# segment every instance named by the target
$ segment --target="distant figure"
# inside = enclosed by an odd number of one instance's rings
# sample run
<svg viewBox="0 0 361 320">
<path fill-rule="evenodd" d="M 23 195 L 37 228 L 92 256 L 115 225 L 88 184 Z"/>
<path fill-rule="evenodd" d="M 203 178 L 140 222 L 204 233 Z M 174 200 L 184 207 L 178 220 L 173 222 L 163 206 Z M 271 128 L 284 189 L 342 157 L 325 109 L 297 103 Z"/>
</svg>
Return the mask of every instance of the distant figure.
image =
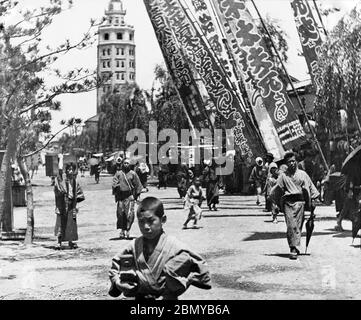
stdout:
<svg viewBox="0 0 361 320">
<path fill-rule="evenodd" d="M 84 177 L 85 175 L 85 162 L 83 161 L 79 161 L 79 167 L 81 175 L 81 177 Z"/>
<path fill-rule="evenodd" d="M 193 228 L 197 228 L 197 222 L 201 219 L 202 211 L 201 206 L 204 199 L 204 194 L 203 190 L 201 186 L 201 179 L 198 177 L 194 179 L 194 182 L 190 187 L 187 192 L 185 199 L 185 208 L 188 212 L 188 216 L 187 219 L 183 225 L 183 229 L 187 229 L 187 226 L 190 221 L 193 220 Z"/>
<path fill-rule="evenodd" d="M 188 166 L 184 164 L 180 164 L 178 167 L 177 174 L 176 173 L 177 183 L 177 190 L 180 198 L 184 200 L 185 197 L 187 192 L 189 180 L 189 175 Z"/>
<path fill-rule="evenodd" d="M 268 175 L 265 188 L 266 202 L 270 204 L 270 206 L 272 214 L 272 220 L 273 224 L 278 222 L 277 217 L 279 213 L 279 209 L 276 204 L 272 201 L 271 196 L 271 191 L 273 187 L 277 184 L 277 181 L 279 173 L 277 164 L 273 162 L 269 164 L 269 175 Z"/>
<path fill-rule="evenodd" d="M 158 188 L 159 190 L 162 186 L 165 190 L 167 187 L 167 183 L 169 171 L 168 165 L 166 164 L 162 164 L 162 162 L 159 166 L 158 179 L 159 183 L 158 184 Z"/>
<path fill-rule="evenodd" d="M 97 164 L 96 166 L 95 164 L 94 171 L 94 172 L 96 184 L 99 184 L 100 178 L 100 174 L 102 170 L 101 164 Z"/>
<path fill-rule="evenodd" d="M 272 162 L 273 164 L 274 157 L 272 153 L 267 153 L 265 157 L 265 165 L 264 165 L 267 175 L 267 180 L 270 175 L 270 166 Z M 272 210 L 272 204 L 269 200 L 268 193 L 269 189 L 265 188 L 265 199 L 266 199 L 265 203 L 265 207 L 264 211 L 267 212 L 273 211 Z M 278 171 L 278 166 L 277 169 Z"/>
<path fill-rule="evenodd" d="M 148 192 L 149 191 L 147 187 L 147 182 L 149 171 L 149 169 L 146 163 L 145 162 L 141 162 L 140 164 L 139 162 L 136 168 L 136 172 L 144 189 Z"/>
<path fill-rule="evenodd" d="M 24 185 L 25 183 L 24 179 L 17 165 L 13 164 L 15 165 L 10 166 L 12 167 L 12 180 L 14 185 Z"/>
<path fill-rule="evenodd" d="M 257 197 L 256 205 L 261 206 L 260 197 L 266 181 L 267 176 L 267 172 L 264 166 L 263 160 L 261 157 L 257 157 L 256 160 L 256 164 L 253 168 L 250 175 L 249 181 L 256 191 Z"/>
<path fill-rule="evenodd" d="M 207 205 L 210 211 L 212 210 L 217 211 L 216 205 L 219 203 L 219 178 L 216 173 L 216 168 L 215 163 L 210 160 L 206 160 L 204 161 L 205 167 L 202 174 L 203 176 L 203 181 L 205 182 L 206 186 L 206 193 Z"/>
<path fill-rule="evenodd" d="M 77 214 L 78 212 L 77 203 L 84 201 L 85 199 L 82 189 L 76 179 L 76 165 L 72 163 L 66 165 L 65 174 L 66 172 L 66 178 L 64 181 L 61 172 L 54 180 L 54 188 L 57 218 L 54 232 L 58 239 L 58 249 L 62 249 L 62 241 L 68 241 L 70 249 L 77 249 L 77 244 L 73 242 L 78 240 L 77 223 Z"/>
<path fill-rule="evenodd" d="M 342 220 L 347 219 L 353 221 L 355 221 L 360 218 L 361 212 L 361 163 L 359 166 L 355 166 L 353 172 L 346 175 L 346 182 L 344 188 L 344 200 L 341 211 L 337 220 L 337 225 L 335 229 L 338 231 L 343 231 L 342 224 Z M 342 194 L 341 192 L 338 193 Z"/>
<path fill-rule="evenodd" d="M 197 254 L 193 252 L 176 239 L 166 234 L 163 230 L 163 226 L 166 222 L 166 217 L 162 203 L 158 198 L 149 197 L 142 200 L 137 211 L 138 223 L 142 236 L 134 240 L 124 249 L 112 259 L 112 265 L 109 275 L 111 283 L 111 287 L 108 294 L 113 297 L 117 297 L 122 294 L 126 297 L 135 297 L 136 300 L 154 300 L 158 299 L 169 300 L 177 300 L 179 296 L 185 292 L 191 285 L 203 289 L 211 289 L 211 282 L 210 276 L 206 262 Z"/>
</svg>

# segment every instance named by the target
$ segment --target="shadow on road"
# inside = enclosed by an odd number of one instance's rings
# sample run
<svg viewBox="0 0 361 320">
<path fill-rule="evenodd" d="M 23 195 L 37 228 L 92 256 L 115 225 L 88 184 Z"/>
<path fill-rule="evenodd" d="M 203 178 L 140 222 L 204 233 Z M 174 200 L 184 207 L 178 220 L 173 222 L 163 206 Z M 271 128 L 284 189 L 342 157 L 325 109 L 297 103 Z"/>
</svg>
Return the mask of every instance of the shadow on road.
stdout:
<svg viewBox="0 0 361 320">
<path fill-rule="evenodd" d="M 125 240 L 129 241 L 127 240 L 132 240 L 136 238 L 136 237 L 123 238 L 117 237 L 115 238 L 110 238 L 109 241 L 118 241 Z"/>
<path fill-rule="evenodd" d="M 266 240 L 281 239 L 286 238 L 286 232 L 255 232 L 250 236 L 244 239 L 243 241 L 247 241 Z M 317 236 L 328 235 L 334 233 L 335 231 L 331 232 L 313 232 L 312 236 Z M 307 234 L 304 232 L 303 231 L 302 236 L 304 236 Z"/>
<path fill-rule="evenodd" d="M 269 215 L 267 214 L 206 214 L 208 215 L 203 214 L 202 216 L 208 218 L 213 218 L 230 217 L 269 217 Z"/>
<path fill-rule="evenodd" d="M 265 256 L 276 257 L 286 258 L 289 259 L 289 253 L 274 253 L 272 254 L 264 254 Z M 299 256 L 309 256 L 312 254 L 308 253 L 300 253 Z"/>
</svg>

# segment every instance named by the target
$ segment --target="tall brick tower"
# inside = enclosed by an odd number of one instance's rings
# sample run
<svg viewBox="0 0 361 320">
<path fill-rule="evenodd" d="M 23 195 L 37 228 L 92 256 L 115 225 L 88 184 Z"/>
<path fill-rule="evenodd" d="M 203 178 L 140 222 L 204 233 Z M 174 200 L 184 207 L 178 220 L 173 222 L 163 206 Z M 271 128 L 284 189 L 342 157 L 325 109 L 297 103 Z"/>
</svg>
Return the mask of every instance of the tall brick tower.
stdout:
<svg viewBox="0 0 361 320">
<path fill-rule="evenodd" d="M 99 74 L 103 77 L 109 77 L 109 80 L 101 87 L 97 89 L 97 114 L 99 114 L 102 96 L 109 91 L 119 90 L 121 86 L 127 82 L 132 84 L 136 80 L 135 43 L 134 36 L 135 32 L 134 27 L 125 23 L 126 10 L 124 10 L 122 0 L 111 0 L 105 13 L 105 22 L 99 27 L 98 50 L 98 65 L 97 69 Z"/>
</svg>

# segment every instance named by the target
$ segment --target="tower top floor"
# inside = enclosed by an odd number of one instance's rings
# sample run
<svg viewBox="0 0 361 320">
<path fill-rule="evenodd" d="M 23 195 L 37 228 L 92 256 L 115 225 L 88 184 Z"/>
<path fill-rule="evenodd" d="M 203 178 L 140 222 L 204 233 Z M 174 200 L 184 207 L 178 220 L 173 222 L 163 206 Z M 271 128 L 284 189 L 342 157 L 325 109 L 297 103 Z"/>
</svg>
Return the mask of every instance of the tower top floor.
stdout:
<svg viewBox="0 0 361 320">
<path fill-rule="evenodd" d="M 126 11 L 123 6 L 123 4 L 121 0 L 111 0 L 109 3 L 108 7 L 109 8 L 105 10 L 105 20 L 101 26 L 99 28 L 100 30 L 106 28 L 123 28 L 125 27 L 133 29 L 134 27 L 130 25 L 126 25 L 125 19 Z"/>
</svg>

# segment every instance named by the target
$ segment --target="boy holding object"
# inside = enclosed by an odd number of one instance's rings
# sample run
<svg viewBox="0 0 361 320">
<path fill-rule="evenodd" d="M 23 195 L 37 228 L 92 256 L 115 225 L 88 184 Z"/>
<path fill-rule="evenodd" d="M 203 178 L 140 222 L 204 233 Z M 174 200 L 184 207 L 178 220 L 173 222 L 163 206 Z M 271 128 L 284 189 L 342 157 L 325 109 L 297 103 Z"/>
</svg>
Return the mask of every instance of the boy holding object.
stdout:
<svg viewBox="0 0 361 320">
<path fill-rule="evenodd" d="M 111 287 L 109 293 L 112 297 L 118 297 L 122 292 L 125 297 L 135 297 L 136 300 L 143 299 L 168 299 L 175 300 L 188 289 L 190 285 L 205 289 L 211 289 L 209 272 L 206 262 L 198 255 L 187 249 L 185 245 L 174 238 L 166 234 L 163 230 L 163 226 L 166 221 L 163 204 L 159 199 L 152 197 L 148 197 L 143 200 L 138 207 L 137 214 L 139 226 L 142 236 L 134 240 L 118 255 L 113 258 L 111 269 L 109 273 L 111 283 Z"/>
</svg>

